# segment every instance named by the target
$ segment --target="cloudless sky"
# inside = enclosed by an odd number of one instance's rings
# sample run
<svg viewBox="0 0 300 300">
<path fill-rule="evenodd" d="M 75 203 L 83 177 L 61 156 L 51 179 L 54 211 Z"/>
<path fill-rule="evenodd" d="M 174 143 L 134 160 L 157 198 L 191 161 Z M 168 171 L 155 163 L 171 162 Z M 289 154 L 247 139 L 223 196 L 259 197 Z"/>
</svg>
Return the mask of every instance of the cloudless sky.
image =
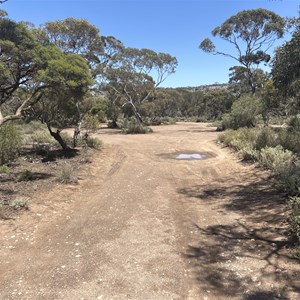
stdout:
<svg viewBox="0 0 300 300">
<path fill-rule="evenodd" d="M 7 0 L 0 8 L 7 11 L 10 18 L 16 21 L 28 21 L 38 26 L 48 21 L 62 20 L 68 17 L 84 18 L 100 29 L 100 35 L 112 35 L 119 39 L 128 47 L 147 48 L 160 52 L 166 52 L 176 57 L 179 63 L 176 73 L 170 76 L 162 85 L 171 87 L 194 86 L 216 83 L 228 83 L 229 68 L 237 63 L 232 59 L 220 56 L 216 56 L 202 52 L 198 47 L 201 41 L 207 37 L 211 37 L 211 31 L 227 19 L 241 10 L 263 8 L 273 11 L 283 17 L 295 17 L 299 15 L 299 7 L 300 1 L 294 0 Z M 218 49 L 226 49 L 231 51 L 227 44 L 219 39 L 212 39 Z M 282 44 L 284 40 L 279 40 L 276 45 Z"/>
</svg>

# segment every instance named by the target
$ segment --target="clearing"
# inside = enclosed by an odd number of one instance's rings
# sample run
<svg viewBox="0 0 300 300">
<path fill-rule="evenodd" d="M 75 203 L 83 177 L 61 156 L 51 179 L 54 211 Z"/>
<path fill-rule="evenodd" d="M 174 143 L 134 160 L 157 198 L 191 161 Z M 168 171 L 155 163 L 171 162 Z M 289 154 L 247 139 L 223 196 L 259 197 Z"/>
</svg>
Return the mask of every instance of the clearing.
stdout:
<svg viewBox="0 0 300 300">
<path fill-rule="evenodd" d="M 286 243 L 286 210 L 285 197 L 272 188 L 272 181 L 269 174 L 252 165 L 243 163 L 228 149 L 216 144 L 217 133 L 214 128 L 202 123 L 179 123 L 175 125 L 153 127 L 154 133 L 146 135 L 122 135 L 117 130 L 101 129 L 95 135 L 104 141 L 104 149 L 95 155 L 93 163 L 80 170 L 78 185 L 57 185 L 47 192 L 33 191 L 30 210 L 21 214 L 14 220 L 1 220 L 0 279 L 0 299 L 167 299 L 299 299 L 300 283 L 299 263 L 291 258 Z M 205 155 L 204 159 L 176 159 L 181 154 Z"/>
</svg>

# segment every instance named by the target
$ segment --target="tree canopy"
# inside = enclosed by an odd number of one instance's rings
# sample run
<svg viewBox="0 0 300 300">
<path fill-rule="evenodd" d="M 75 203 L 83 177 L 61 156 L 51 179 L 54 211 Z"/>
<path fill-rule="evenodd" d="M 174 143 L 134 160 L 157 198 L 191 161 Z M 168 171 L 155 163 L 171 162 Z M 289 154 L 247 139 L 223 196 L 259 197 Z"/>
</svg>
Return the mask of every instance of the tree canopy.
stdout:
<svg viewBox="0 0 300 300">
<path fill-rule="evenodd" d="M 0 21 L 0 46 L 1 50 L 0 59 L 0 125 L 8 121 L 22 118 L 26 115 L 41 101 L 47 99 L 49 94 L 58 93 L 63 93 L 81 96 L 86 92 L 87 88 L 92 82 L 88 66 L 85 60 L 76 54 L 67 53 L 63 53 L 59 48 L 52 44 L 41 44 L 35 37 L 32 31 L 27 28 L 25 24 L 15 22 L 3 17 Z"/>
<path fill-rule="evenodd" d="M 263 9 L 256 9 L 254 10 L 244 10 L 231 17 L 222 24 L 214 29 L 211 34 L 215 37 L 218 37 L 230 43 L 235 50 L 235 54 L 224 52 L 220 50 L 217 50 L 213 42 L 208 38 L 204 39 L 200 44 L 199 48 L 204 51 L 209 53 L 223 55 L 231 58 L 235 60 L 245 67 L 247 72 L 248 83 L 251 89 L 252 93 L 254 93 L 256 89 L 253 77 L 253 70 L 261 63 L 268 63 L 270 59 L 270 56 L 267 52 L 273 44 L 275 40 L 282 37 L 285 31 L 285 20 L 273 12 Z"/>
<path fill-rule="evenodd" d="M 115 54 L 114 59 L 101 70 L 102 81 L 101 88 L 105 90 L 109 98 L 115 103 L 115 100 L 118 99 L 118 103 L 123 107 L 129 105 L 135 116 L 141 121 L 142 121 L 138 108 L 142 102 L 146 100 L 153 92 L 170 74 L 174 73 L 177 65 L 177 59 L 166 53 L 156 53 L 155 51 L 148 49 L 141 49 L 121 47 Z"/>
</svg>

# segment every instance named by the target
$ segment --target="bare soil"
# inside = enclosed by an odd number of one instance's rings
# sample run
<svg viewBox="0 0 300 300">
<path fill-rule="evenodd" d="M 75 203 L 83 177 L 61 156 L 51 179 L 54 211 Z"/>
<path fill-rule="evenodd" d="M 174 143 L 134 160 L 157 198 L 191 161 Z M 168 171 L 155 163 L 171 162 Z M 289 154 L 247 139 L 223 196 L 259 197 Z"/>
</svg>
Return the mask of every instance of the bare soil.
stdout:
<svg viewBox="0 0 300 300">
<path fill-rule="evenodd" d="M 35 188 L 31 190 L 30 210 L 11 218 L 0 220 L 0 299 L 207 299 L 300 299 L 300 272 L 299 263 L 291 258 L 286 235 L 286 197 L 275 190 L 269 173 L 261 170 L 254 165 L 242 163 L 234 153 L 216 144 L 216 129 L 200 123 L 180 123 L 175 125 L 153 127 L 154 132 L 146 135 L 123 135 L 116 130 L 102 129 L 95 135 L 103 140 L 105 145 L 103 150 L 93 155 L 93 163 L 79 168 L 78 185 L 46 184 L 51 179 L 43 178 L 35 182 L 48 189 Z M 179 153 L 197 153 L 207 155 L 203 160 L 176 160 Z"/>
</svg>

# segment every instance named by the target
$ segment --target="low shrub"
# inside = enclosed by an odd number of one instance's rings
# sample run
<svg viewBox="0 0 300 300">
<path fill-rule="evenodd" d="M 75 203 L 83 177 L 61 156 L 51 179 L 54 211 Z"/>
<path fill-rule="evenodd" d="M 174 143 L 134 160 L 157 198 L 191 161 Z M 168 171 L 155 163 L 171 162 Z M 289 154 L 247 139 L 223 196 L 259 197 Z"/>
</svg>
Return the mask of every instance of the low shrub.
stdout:
<svg viewBox="0 0 300 300">
<path fill-rule="evenodd" d="M 259 161 L 259 164 L 264 167 L 271 170 L 273 173 L 280 181 L 278 185 L 278 189 L 292 195 L 298 194 L 298 189 L 300 186 L 300 162 L 293 153 L 293 152 L 278 144 L 281 140 L 273 129 L 269 128 L 260 129 L 256 128 L 241 128 L 237 130 L 228 130 L 219 134 L 219 141 L 235 149 L 244 160 L 250 160 Z M 274 147 L 269 145 L 277 145 Z"/>
<path fill-rule="evenodd" d="M 228 130 L 219 134 L 218 140 L 228 146 L 232 147 L 236 150 L 240 150 L 246 148 L 250 149 L 254 149 L 256 144 L 257 136 L 258 129 L 254 128 L 249 129 L 245 128 L 241 128 L 237 130 Z"/>
<path fill-rule="evenodd" d="M 290 127 L 290 131 L 296 132 L 300 132 L 300 115 L 295 115 L 297 116 L 293 116 L 288 119 L 286 123 Z"/>
<path fill-rule="evenodd" d="M 278 187 L 281 190 L 285 192 L 290 195 L 299 195 L 300 179 L 300 161 L 296 160 L 293 164 L 291 169 L 289 173 L 282 173 L 280 176 L 281 182 Z"/>
<path fill-rule="evenodd" d="M 259 158 L 259 163 L 263 166 L 271 170 L 277 177 L 280 181 L 278 185 L 278 189 L 285 192 L 290 195 L 295 195 L 299 193 L 300 181 L 300 161 L 296 159 L 296 158 L 291 151 L 285 149 L 281 146 L 273 147 L 267 147 L 261 150 Z"/>
<path fill-rule="evenodd" d="M 87 147 L 92 148 L 98 150 L 100 150 L 102 147 L 103 146 L 103 142 L 100 140 L 96 138 L 91 137 L 87 137 L 85 140 L 85 142 L 87 146 Z"/>
<path fill-rule="evenodd" d="M 239 154 L 245 162 L 246 161 L 256 161 L 258 159 L 259 155 L 259 151 L 255 149 L 251 148 L 253 147 L 248 147 L 246 146 L 239 150 Z"/>
<path fill-rule="evenodd" d="M 283 147 L 279 145 L 280 146 L 272 147 L 268 147 L 261 149 L 260 155 L 259 157 L 259 161 L 261 165 L 271 170 L 275 175 L 279 175 L 280 177 L 284 177 L 285 175 L 290 174 L 290 173 L 293 168 L 294 155 L 291 151 L 283 149 Z"/>
<path fill-rule="evenodd" d="M 300 154 L 300 131 L 298 132 L 293 131 L 288 128 L 282 128 L 278 133 L 278 144 L 282 145 L 283 147 L 284 148 L 296 153 Z"/>
<path fill-rule="evenodd" d="M 255 126 L 261 117 L 262 109 L 262 104 L 260 99 L 254 96 L 244 95 L 239 99 L 234 102 L 232 106 L 230 114 L 224 114 L 222 120 L 222 129 L 237 129 L 242 127 L 246 127 L 250 128 Z"/>
<path fill-rule="evenodd" d="M 15 210 L 28 210 L 29 208 L 29 199 L 27 198 L 19 197 L 21 198 L 17 198 L 13 200 L 9 203 L 9 207 Z"/>
<path fill-rule="evenodd" d="M 118 124 L 119 128 L 121 128 L 123 133 L 128 134 L 145 134 L 153 131 L 148 127 L 144 125 L 136 119 L 134 118 L 130 118 L 132 119 L 125 119 L 119 122 Z"/>
<path fill-rule="evenodd" d="M 163 118 L 159 118 L 161 119 L 161 123 L 164 125 L 169 125 L 176 124 L 176 119 L 171 117 L 161 117 Z"/>
<path fill-rule="evenodd" d="M 76 176 L 74 176 L 74 168 L 71 164 L 67 163 L 64 163 L 62 167 L 59 175 L 57 179 L 58 182 L 65 184 L 74 184 L 78 182 L 78 180 Z"/>
<path fill-rule="evenodd" d="M 35 179 L 34 177 L 34 173 L 29 170 L 24 170 L 19 176 L 18 180 L 21 181 L 31 181 Z"/>
<path fill-rule="evenodd" d="M 0 165 L 6 164 L 10 161 L 15 159 L 19 154 L 20 148 L 21 150 L 22 140 L 21 135 L 19 131 L 14 125 L 10 124 L 5 124 L 0 127 Z"/>
<path fill-rule="evenodd" d="M 263 148 L 268 147 L 274 147 L 278 145 L 278 138 L 276 132 L 271 128 L 269 127 L 265 127 L 263 128 L 257 132 L 257 135 L 255 145 L 255 149 L 260 150 Z"/>
<path fill-rule="evenodd" d="M 7 165 L 3 164 L 5 165 L 1 165 L 0 168 L 0 175 L 1 173 L 4 174 L 9 173 L 10 169 Z"/>
</svg>

